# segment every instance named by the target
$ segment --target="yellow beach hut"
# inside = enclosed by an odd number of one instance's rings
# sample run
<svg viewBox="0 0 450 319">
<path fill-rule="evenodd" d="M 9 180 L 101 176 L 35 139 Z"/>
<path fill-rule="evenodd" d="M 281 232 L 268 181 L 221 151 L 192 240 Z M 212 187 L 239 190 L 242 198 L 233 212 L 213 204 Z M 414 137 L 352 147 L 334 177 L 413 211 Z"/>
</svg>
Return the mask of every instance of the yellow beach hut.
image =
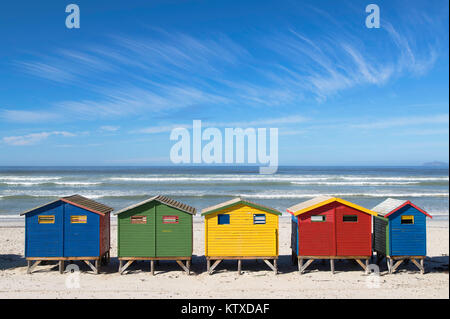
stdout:
<svg viewBox="0 0 450 319">
<path fill-rule="evenodd" d="M 238 261 L 238 274 L 241 274 L 242 259 L 262 259 L 277 274 L 277 266 L 276 262 L 279 253 L 278 232 L 278 219 L 281 214 L 278 210 L 240 198 L 236 198 L 217 205 L 203 209 L 201 214 L 205 219 L 205 254 L 207 261 L 207 270 L 210 275 L 213 271 L 222 260 L 230 259 Z M 211 261 L 215 262 L 211 266 Z"/>
</svg>

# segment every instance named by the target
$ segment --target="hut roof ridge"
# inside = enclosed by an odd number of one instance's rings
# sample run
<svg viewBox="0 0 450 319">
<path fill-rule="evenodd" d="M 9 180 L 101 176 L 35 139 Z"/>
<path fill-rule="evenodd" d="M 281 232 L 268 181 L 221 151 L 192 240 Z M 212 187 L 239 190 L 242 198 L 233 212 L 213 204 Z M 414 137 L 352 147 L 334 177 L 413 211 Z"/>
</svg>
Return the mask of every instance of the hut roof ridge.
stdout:
<svg viewBox="0 0 450 319">
<path fill-rule="evenodd" d="M 376 212 L 363 207 L 340 198 L 330 196 L 326 195 L 321 195 L 316 197 L 315 197 L 306 201 L 302 202 L 288 208 L 287 211 L 295 216 L 305 213 L 317 208 L 333 202 L 338 202 L 345 205 L 356 209 L 371 215 L 377 216 Z"/>
<path fill-rule="evenodd" d="M 103 215 L 110 212 L 114 210 L 114 209 L 106 205 L 100 203 L 93 200 L 77 194 L 73 194 L 75 195 L 65 196 L 50 202 L 43 204 L 21 213 L 20 215 L 24 215 L 38 209 L 60 201 L 62 201 L 73 205 L 90 211 L 99 214 Z"/>
<path fill-rule="evenodd" d="M 429 217 L 432 218 L 432 216 L 422 209 L 409 201 L 410 200 L 404 200 L 389 198 L 388 198 L 371 209 L 379 214 L 378 215 L 382 216 L 383 217 L 387 217 L 391 215 L 403 207 L 407 205 L 410 205 Z"/>
<path fill-rule="evenodd" d="M 161 203 L 180 210 L 195 216 L 196 212 L 196 208 L 193 207 L 175 200 L 163 195 L 157 195 L 152 197 L 138 203 L 129 206 L 122 209 L 115 213 L 115 215 L 117 215 L 129 210 L 151 202 L 153 201 L 157 201 Z"/>
<path fill-rule="evenodd" d="M 281 215 L 281 212 L 273 208 L 260 204 L 244 199 L 243 200 L 240 196 L 221 203 L 202 209 L 201 214 L 203 216 L 228 207 L 236 205 L 240 203 L 246 204 L 260 209 L 277 215 Z"/>
</svg>

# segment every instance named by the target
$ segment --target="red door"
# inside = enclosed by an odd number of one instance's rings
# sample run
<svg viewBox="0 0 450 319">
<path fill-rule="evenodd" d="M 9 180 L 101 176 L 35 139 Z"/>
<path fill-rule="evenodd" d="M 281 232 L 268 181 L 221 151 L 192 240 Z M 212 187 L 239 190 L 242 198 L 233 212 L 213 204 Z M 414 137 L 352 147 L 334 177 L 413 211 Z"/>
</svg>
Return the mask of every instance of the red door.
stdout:
<svg viewBox="0 0 450 319">
<path fill-rule="evenodd" d="M 341 204 L 336 207 L 336 240 L 337 256 L 371 256 L 371 215 L 359 211 L 355 209 Z"/>
<path fill-rule="evenodd" d="M 335 204 L 333 203 L 318 208 L 308 213 L 299 216 L 299 256 L 332 256 L 336 254 L 336 250 L 334 236 L 334 208 Z"/>
</svg>

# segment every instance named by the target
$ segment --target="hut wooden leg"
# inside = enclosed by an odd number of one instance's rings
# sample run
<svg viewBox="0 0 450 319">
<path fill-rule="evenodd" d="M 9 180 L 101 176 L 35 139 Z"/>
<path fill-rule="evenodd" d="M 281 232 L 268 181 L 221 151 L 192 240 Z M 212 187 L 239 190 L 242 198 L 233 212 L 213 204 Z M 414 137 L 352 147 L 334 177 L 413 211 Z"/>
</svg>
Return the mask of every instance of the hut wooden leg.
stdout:
<svg viewBox="0 0 450 319">
<path fill-rule="evenodd" d="M 307 260 L 307 261 L 303 266 L 303 259 L 300 259 L 299 266 L 299 270 L 300 274 L 304 273 L 304 272 L 309 265 L 315 260 L 313 259 L 311 259 Z"/>
<path fill-rule="evenodd" d="M 119 268 L 118 272 L 121 273 L 122 273 L 122 270 L 121 272 L 123 264 L 123 260 L 119 260 Z"/>
<path fill-rule="evenodd" d="M 272 272 L 273 270 L 276 275 L 277 273 L 276 259 L 273 260 L 273 265 L 271 264 L 269 260 L 264 259 L 263 261 L 272 269 Z"/>
<path fill-rule="evenodd" d="M 366 265 L 363 263 L 362 262 L 360 259 L 355 259 L 358 264 L 362 267 L 365 272 L 366 270 Z"/>
<path fill-rule="evenodd" d="M 186 267 L 183 262 L 179 260 L 176 260 L 176 261 L 181 268 L 185 271 L 187 275 L 189 275 L 189 271 L 187 267 L 187 260 L 186 263 Z"/>
<path fill-rule="evenodd" d="M 422 268 L 421 269 L 421 274 L 424 274 L 425 272 L 424 263 L 424 259 L 423 257 L 420 261 L 420 264 Z"/>
<path fill-rule="evenodd" d="M 207 259 L 207 271 L 209 274 L 210 270 L 211 264 L 209 259 Z"/>
<path fill-rule="evenodd" d="M 33 271 L 41 262 L 42 261 L 38 260 L 33 263 L 35 264 L 30 264 L 33 262 L 29 261 L 29 267 L 27 271 L 28 274 L 31 274 Z"/>
<path fill-rule="evenodd" d="M 120 274 L 123 275 L 123 274 L 128 267 L 133 263 L 133 260 L 129 260 L 124 264 L 126 265 L 121 266 L 120 269 Z M 122 260 L 121 261 L 122 263 Z"/>
<path fill-rule="evenodd" d="M 331 273 L 333 274 L 335 273 L 334 260 L 335 259 L 330 259 L 330 263 Z"/>
<path fill-rule="evenodd" d="M 99 273 L 99 269 L 101 264 L 101 260 L 99 259 L 95 260 L 96 275 L 97 274 Z"/>
<path fill-rule="evenodd" d="M 371 259 L 366 259 L 365 264 L 365 273 L 368 274 L 369 274 L 369 260 Z"/>
<path fill-rule="evenodd" d="M 28 274 L 32 273 L 30 271 L 31 261 L 29 260 L 27 260 L 27 274 Z"/>
<path fill-rule="evenodd" d="M 151 275 L 154 276 L 155 266 L 155 261 L 153 260 L 150 261 L 151 267 Z"/>
<path fill-rule="evenodd" d="M 94 274 L 98 274 L 98 260 L 95 261 L 95 266 L 88 260 L 84 260 L 84 261 L 91 269 L 94 273 Z"/>
<path fill-rule="evenodd" d="M 387 261 L 388 270 L 389 274 L 392 274 L 393 272 L 393 260 L 390 258 L 386 257 Z"/>
<path fill-rule="evenodd" d="M 411 261 L 416 265 L 419 270 L 420 270 L 421 274 L 424 274 L 423 259 L 420 260 L 420 264 L 413 258 L 411 258 Z"/>
<path fill-rule="evenodd" d="M 301 258 L 299 259 L 298 260 L 298 266 L 299 274 L 302 274 L 303 263 L 303 259 Z"/>
<path fill-rule="evenodd" d="M 59 262 L 59 270 L 60 274 L 63 274 L 64 270 L 64 262 L 65 261 L 61 260 Z"/>
<path fill-rule="evenodd" d="M 212 266 L 210 267 L 209 271 L 209 275 L 211 275 L 213 271 L 222 260 L 216 260 Z"/>
<path fill-rule="evenodd" d="M 398 260 L 395 264 L 391 269 L 392 269 L 392 273 L 396 271 L 396 270 L 400 265 L 403 261 L 403 259 Z"/>
<path fill-rule="evenodd" d="M 187 273 L 189 276 L 190 274 L 190 266 L 191 262 L 192 261 L 188 260 L 186 261 Z"/>
<path fill-rule="evenodd" d="M 241 275 L 242 262 L 243 261 L 239 259 L 238 262 L 238 275 Z"/>
</svg>

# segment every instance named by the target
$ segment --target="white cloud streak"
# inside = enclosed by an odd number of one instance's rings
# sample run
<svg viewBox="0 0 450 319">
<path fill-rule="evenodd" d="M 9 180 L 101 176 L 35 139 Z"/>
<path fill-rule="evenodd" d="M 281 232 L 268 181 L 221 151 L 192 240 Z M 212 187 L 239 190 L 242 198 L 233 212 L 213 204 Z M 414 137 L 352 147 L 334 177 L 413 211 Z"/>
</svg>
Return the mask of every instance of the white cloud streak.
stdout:
<svg viewBox="0 0 450 319">
<path fill-rule="evenodd" d="M 354 34 L 344 24 L 338 25 L 330 14 L 323 18 L 333 23 L 332 31 L 328 28 L 306 35 L 293 28 L 237 42 L 224 34 L 209 34 L 196 37 L 185 33 L 164 31 L 150 32 L 147 37 L 125 36 L 112 36 L 107 43 L 100 45 L 96 44 L 75 50 L 61 49 L 46 57 L 17 62 L 18 66 L 27 73 L 56 82 L 75 85 L 90 89 L 97 97 L 72 99 L 54 102 L 53 107 L 77 118 L 116 117 L 187 108 L 194 106 L 219 107 L 234 105 L 253 107 L 292 107 L 305 100 L 323 102 L 342 91 L 365 85 L 384 85 L 393 79 L 408 73 L 418 76 L 425 74 L 434 64 L 438 55 L 433 42 L 433 20 L 424 20 L 428 27 L 430 40 L 417 40 L 407 32 L 401 32 L 401 27 L 383 20 L 381 30 L 377 33 L 379 45 L 360 40 L 362 33 Z"/>
<path fill-rule="evenodd" d="M 116 126 L 106 125 L 105 126 L 101 126 L 100 129 L 101 131 L 110 132 L 115 132 L 119 130 L 120 128 L 120 126 Z"/>
<path fill-rule="evenodd" d="M 0 119 L 10 122 L 23 123 L 37 123 L 45 121 L 55 120 L 55 119 L 59 118 L 59 115 L 53 112 L 35 111 L 15 110 L 5 109 L 0 111 Z"/>
<path fill-rule="evenodd" d="M 232 128 L 245 128 L 252 127 L 256 128 L 263 127 L 273 127 L 284 126 L 292 124 L 297 124 L 302 123 L 308 121 L 308 119 L 302 116 L 298 115 L 292 115 L 294 116 L 276 118 L 264 119 L 260 119 L 251 121 L 247 121 L 214 122 L 202 121 L 202 127 L 205 128 L 212 127 L 219 128 L 223 128 L 227 127 Z M 152 134 L 169 132 L 176 128 L 184 128 L 191 129 L 193 124 L 174 124 L 172 125 L 161 125 L 144 128 L 131 132 L 133 133 Z"/>
<path fill-rule="evenodd" d="M 373 122 L 367 122 L 359 124 L 352 124 L 351 127 L 361 129 L 383 129 L 397 127 L 409 126 L 430 125 L 435 125 L 442 124 L 449 125 L 449 114 L 441 114 L 439 115 L 426 116 L 416 117 L 409 117 L 387 118 L 382 120 L 378 120 Z"/>
<path fill-rule="evenodd" d="M 3 142 L 9 145 L 18 146 L 23 146 L 36 144 L 52 136 L 56 136 L 71 137 L 76 136 L 76 134 L 64 131 L 50 131 L 52 132 L 47 132 L 33 133 L 25 135 L 19 136 L 15 136 L 3 137 Z"/>
</svg>

